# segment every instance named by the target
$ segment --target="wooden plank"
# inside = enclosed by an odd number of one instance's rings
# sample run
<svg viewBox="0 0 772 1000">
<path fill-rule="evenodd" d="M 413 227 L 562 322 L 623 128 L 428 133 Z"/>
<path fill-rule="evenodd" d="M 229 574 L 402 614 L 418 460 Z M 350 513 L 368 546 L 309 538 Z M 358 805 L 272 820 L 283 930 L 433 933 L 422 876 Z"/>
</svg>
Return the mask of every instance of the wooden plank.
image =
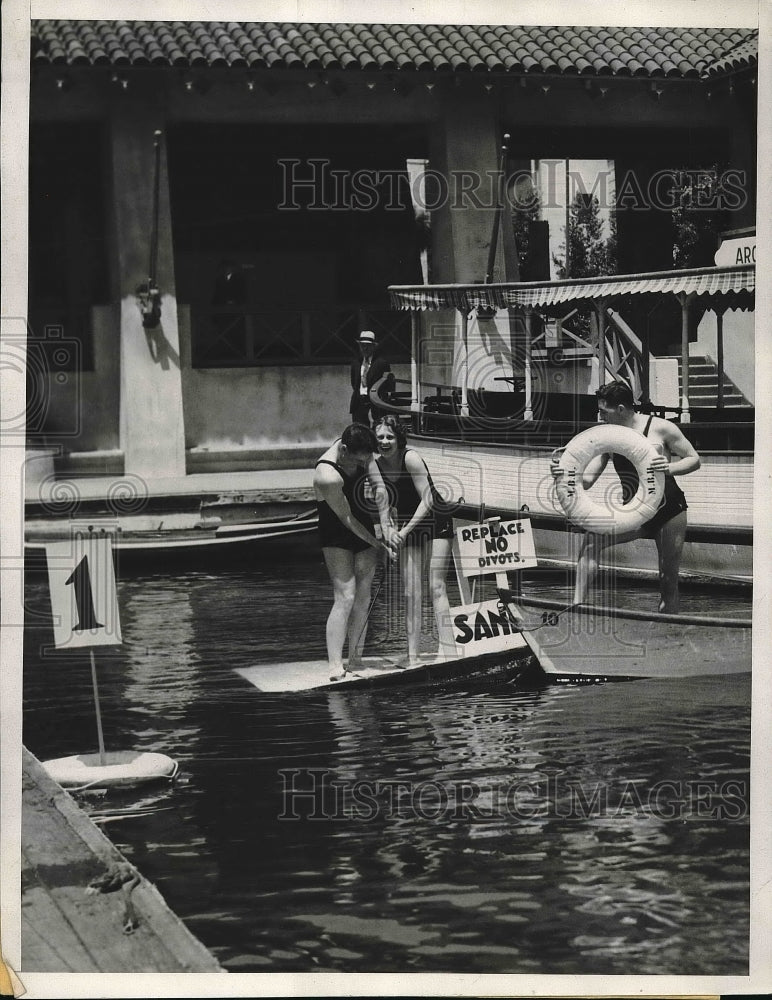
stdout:
<svg viewBox="0 0 772 1000">
<path fill-rule="evenodd" d="M 498 680 L 508 678 L 521 671 L 523 662 L 530 656 L 529 646 L 519 633 L 508 636 L 508 648 L 445 660 L 440 659 L 436 654 L 421 654 L 420 663 L 409 667 L 400 667 L 396 662 L 385 657 L 364 657 L 364 667 L 344 680 L 333 682 L 329 681 L 329 667 L 326 660 L 304 661 L 290 663 L 266 664 L 236 669 L 237 673 L 264 693 L 297 693 L 315 690 L 339 690 L 381 686 L 395 686 L 409 684 L 424 684 L 430 686 L 445 686 L 469 682 Z"/>
<path fill-rule="evenodd" d="M 51 779 L 34 756 L 23 749 L 22 836 L 22 959 L 24 972 L 223 972 L 218 962 L 169 909 L 155 887 L 142 878 L 64 790 Z M 119 872 L 133 881 L 111 893 L 86 893 L 90 882 L 111 872 Z M 138 922 L 132 933 L 124 933 L 125 918 L 132 913 Z"/>
<path fill-rule="evenodd" d="M 337 682 L 330 682 L 330 668 L 327 659 L 268 664 L 262 664 L 246 668 L 240 668 L 235 671 L 264 693 L 295 692 L 305 691 L 321 688 L 334 688 L 349 685 L 357 678 L 352 676 L 343 681 Z M 356 672 L 361 677 L 370 678 L 383 673 L 406 672 L 396 665 L 395 661 L 386 657 L 363 657 L 364 668 Z"/>
</svg>

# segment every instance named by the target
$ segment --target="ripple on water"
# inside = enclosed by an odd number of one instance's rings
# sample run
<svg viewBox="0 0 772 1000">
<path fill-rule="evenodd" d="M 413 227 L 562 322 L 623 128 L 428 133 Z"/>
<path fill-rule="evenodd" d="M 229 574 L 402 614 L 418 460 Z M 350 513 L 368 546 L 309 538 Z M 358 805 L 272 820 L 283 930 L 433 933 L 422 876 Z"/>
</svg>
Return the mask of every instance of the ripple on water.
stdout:
<svg viewBox="0 0 772 1000">
<path fill-rule="evenodd" d="M 323 655 L 329 586 L 318 558 L 289 561 L 256 559 L 255 565 L 216 573 L 138 574 L 118 584 L 124 643 L 97 656 L 107 746 L 159 749 L 182 762 L 181 779 L 156 802 L 91 803 L 87 808 L 125 808 L 127 814 L 109 819 L 109 833 L 230 971 L 626 973 L 744 974 L 748 955 L 748 781 L 750 678 L 741 676 L 538 691 L 412 691 L 280 697 L 259 695 L 234 670 L 255 663 Z M 25 634 L 25 742 L 43 759 L 92 748 L 95 740 L 88 658 L 47 656 L 45 629 Z M 377 606 L 370 634 L 386 648 L 401 648 L 404 638 Z M 30 610 L 45 605 L 45 588 L 31 582 L 26 596 Z"/>
</svg>

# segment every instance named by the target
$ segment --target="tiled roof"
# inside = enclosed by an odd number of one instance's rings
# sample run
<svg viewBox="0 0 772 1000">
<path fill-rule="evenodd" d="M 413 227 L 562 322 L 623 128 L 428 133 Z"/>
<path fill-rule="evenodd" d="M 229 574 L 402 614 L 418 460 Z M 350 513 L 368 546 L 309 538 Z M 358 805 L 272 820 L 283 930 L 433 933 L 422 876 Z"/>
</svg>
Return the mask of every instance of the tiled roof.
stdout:
<svg viewBox="0 0 772 1000">
<path fill-rule="evenodd" d="M 695 78 L 720 75 L 757 63 L 757 32 L 749 29 L 629 28 L 504 26 L 287 23 L 36 20 L 32 22 L 32 61 L 63 65 L 110 66 L 241 67 L 251 69 L 279 69 L 454 72 L 599 76 Z"/>
<path fill-rule="evenodd" d="M 756 31 L 752 36 L 740 40 L 730 51 L 726 52 L 713 63 L 707 66 L 704 75 L 713 77 L 745 69 L 757 65 L 758 59 L 758 37 Z"/>
</svg>

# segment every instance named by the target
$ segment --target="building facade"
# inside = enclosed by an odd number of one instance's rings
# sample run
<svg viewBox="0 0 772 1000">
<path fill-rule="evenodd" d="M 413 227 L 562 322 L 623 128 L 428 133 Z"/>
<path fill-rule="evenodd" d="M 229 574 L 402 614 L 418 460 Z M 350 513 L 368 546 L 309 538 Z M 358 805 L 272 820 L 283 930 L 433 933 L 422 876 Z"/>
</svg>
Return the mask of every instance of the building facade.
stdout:
<svg viewBox="0 0 772 1000">
<path fill-rule="evenodd" d="M 423 25 L 261 24 L 200 22 L 33 21 L 30 158 L 30 440 L 58 448 L 57 467 L 68 473 L 135 474 L 149 480 L 201 471 L 270 467 L 330 441 L 348 421 L 348 363 L 359 330 L 373 329 L 398 376 L 409 374 L 410 319 L 389 309 L 389 284 L 516 281 L 529 262 L 517 250 L 513 223 L 519 179 L 532 175 L 532 164 L 597 159 L 613 164 L 618 271 L 625 274 L 673 267 L 673 176 L 697 196 L 700 172 L 720 178 L 720 196 L 702 207 L 717 228 L 732 230 L 755 225 L 756 32 L 743 29 L 650 29 Z M 439 316 L 423 332 L 425 378 L 452 379 L 455 318 Z M 711 264 L 715 246 L 697 225 L 694 265 Z M 143 288 L 158 287 L 159 321 L 143 314 Z M 505 322 L 490 326 L 505 356 L 513 336 Z M 500 193 L 505 207 L 493 254 L 495 206 Z M 656 332 L 664 352 L 672 323 L 664 317 Z"/>
</svg>

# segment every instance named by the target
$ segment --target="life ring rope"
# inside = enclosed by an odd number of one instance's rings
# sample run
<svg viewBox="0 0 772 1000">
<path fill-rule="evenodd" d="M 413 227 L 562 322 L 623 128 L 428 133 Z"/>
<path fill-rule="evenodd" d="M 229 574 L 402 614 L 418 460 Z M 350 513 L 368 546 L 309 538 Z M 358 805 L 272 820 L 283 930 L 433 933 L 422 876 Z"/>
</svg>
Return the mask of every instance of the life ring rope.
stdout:
<svg viewBox="0 0 772 1000">
<path fill-rule="evenodd" d="M 557 498 L 567 518 L 575 525 L 597 534 L 608 534 L 634 532 L 652 518 L 661 504 L 664 493 L 664 472 L 651 468 L 651 463 L 659 454 L 655 445 L 647 438 L 630 427 L 602 424 L 577 434 L 563 450 L 557 464 L 562 473 L 556 480 L 555 487 Z M 628 459 L 636 469 L 639 485 L 635 496 L 627 504 L 613 503 L 607 495 L 601 503 L 584 488 L 582 481 L 584 473 L 590 461 L 601 454 L 617 453 Z"/>
</svg>

